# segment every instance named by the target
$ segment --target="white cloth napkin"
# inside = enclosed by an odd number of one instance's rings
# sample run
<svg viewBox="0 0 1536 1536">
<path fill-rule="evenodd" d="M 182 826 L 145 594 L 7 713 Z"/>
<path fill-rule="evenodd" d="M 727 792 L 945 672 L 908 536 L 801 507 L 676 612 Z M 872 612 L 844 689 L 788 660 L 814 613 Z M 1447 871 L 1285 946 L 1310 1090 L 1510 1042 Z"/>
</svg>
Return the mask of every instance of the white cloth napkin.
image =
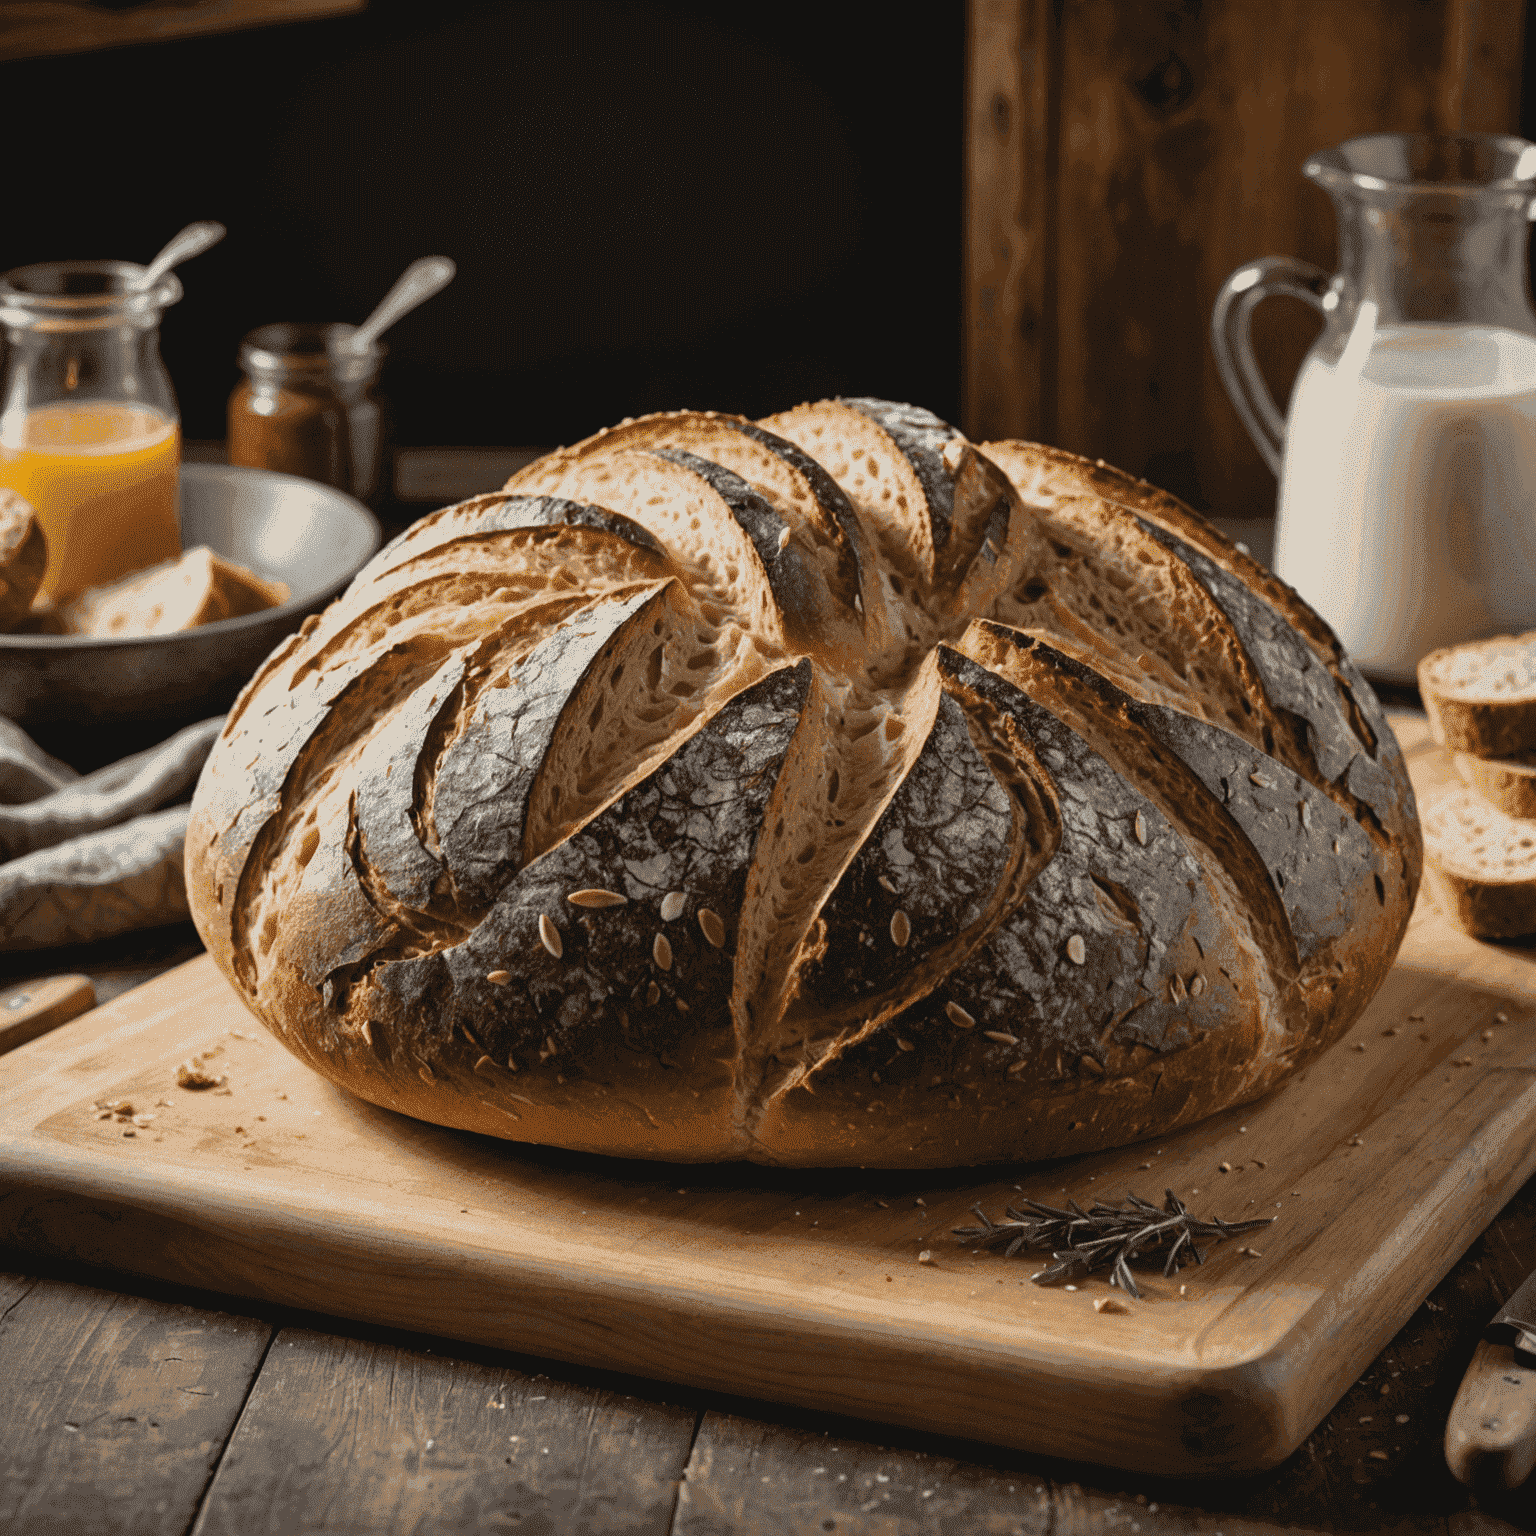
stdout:
<svg viewBox="0 0 1536 1536">
<path fill-rule="evenodd" d="M 184 729 L 159 746 L 83 776 L 45 754 L 13 723 L 0 717 L 0 950 L 21 950 L 92 941 L 131 930 L 184 920 L 188 915 L 182 865 L 188 806 L 164 806 L 188 795 L 224 721 L 217 716 Z"/>
</svg>

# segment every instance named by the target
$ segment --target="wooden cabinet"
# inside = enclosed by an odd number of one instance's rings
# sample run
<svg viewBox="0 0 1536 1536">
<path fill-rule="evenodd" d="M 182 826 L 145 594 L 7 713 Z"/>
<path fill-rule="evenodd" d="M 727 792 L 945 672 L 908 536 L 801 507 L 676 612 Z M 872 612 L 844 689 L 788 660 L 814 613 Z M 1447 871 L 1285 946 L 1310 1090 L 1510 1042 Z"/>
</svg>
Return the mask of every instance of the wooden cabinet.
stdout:
<svg viewBox="0 0 1536 1536">
<path fill-rule="evenodd" d="M 1272 511 L 1275 485 L 1222 391 L 1208 339 L 1209 310 L 1222 280 L 1244 260 L 1278 252 L 1333 268 L 1335 253 L 1333 208 L 1299 173 L 1307 154 L 1363 132 L 1454 128 L 1514 133 L 1519 117 L 1524 0 L 968 0 L 963 423 L 972 438 L 1036 437 L 1140 473 L 1216 515 L 1251 516 Z M 1311 311 L 1285 300 L 1260 306 L 1255 347 L 1281 401 L 1317 328 Z"/>
</svg>

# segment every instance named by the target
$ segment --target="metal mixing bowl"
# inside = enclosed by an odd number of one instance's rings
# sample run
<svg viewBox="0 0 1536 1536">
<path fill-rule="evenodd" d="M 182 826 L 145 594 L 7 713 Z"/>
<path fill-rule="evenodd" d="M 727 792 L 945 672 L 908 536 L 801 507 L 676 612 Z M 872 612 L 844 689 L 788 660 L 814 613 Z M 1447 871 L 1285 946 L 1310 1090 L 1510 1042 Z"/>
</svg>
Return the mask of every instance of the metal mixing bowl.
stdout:
<svg viewBox="0 0 1536 1536">
<path fill-rule="evenodd" d="M 172 634 L 136 637 L 0 635 L 0 712 L 31 731 L 92 726 L 169 727 L 222 712 L 266 656 L 311 613 L 323 607 L 380 546 L 380 526 L 367 508 L 346 493 L 299 477 L 248 467 L 184 463 L 180 472 L 180 511 L 183 546 L 203 545 L 265 578 L 286 582 L 291 596 L 282 606 Z"/>
</svg>

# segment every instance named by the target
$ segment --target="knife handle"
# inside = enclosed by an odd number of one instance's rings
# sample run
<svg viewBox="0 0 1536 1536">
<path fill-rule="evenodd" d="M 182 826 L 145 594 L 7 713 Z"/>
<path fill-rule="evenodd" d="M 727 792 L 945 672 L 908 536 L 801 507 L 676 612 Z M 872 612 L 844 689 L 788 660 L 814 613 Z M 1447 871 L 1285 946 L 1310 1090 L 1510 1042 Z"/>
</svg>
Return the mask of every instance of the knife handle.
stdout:
<svg viewBox="0 0 1536 1536">
<path fill-rule="evenodd" d="M 84 975 L 63 975 L 31 983 L 22 988 L 0 993 L 0 1055 L 44 1034 L 95 1006 L 96 1001 L 93 983 Z"/>
<path fill-rule="evenodd" d="M 1511 1490 L 1523 1485 L 1536 1463 L 1536 1365 L 1524 1364 L 1512 1345 L 1481 1340 L 1462 1381 L 1447 1421 L 1444 1446 L 1448 1466 L 1462 1484 Z"/>
</svg>

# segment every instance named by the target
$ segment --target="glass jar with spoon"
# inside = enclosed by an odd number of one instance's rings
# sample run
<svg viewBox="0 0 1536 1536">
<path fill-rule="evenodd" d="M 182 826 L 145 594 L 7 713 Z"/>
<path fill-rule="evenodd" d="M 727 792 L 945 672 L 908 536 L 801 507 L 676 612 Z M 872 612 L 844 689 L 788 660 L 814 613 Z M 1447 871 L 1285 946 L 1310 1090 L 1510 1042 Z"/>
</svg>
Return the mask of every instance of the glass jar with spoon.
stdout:
<svg viewBox="0 0 1536 1536">
<path fill-rule="evenodd" d="M 386 350 L 378 340 L 384 331 L 451 281 L 457 269 L 447 257 L 425 257 L 411 264 L 363 325 L 275 323 L 251 331 L 242 341 L 238 359 L 244 377 L 231 396 L 228 408 L 228 461 L 295 474 L 343 489 L 365 502 L 376 504 L 385 490 L 386 413 L 375 387 Z"/>
<path fill-rule="evenodd" d="M 177 496 L 180 439 L 177 403 L 159 352 L 159 321 L 164 310 L 183 296 L 172 268 L 224 238 L 224 226 L 208 220 L 183 229 L 147 267 L 124 261 L 47 262 L 18 268 L 0 277 L 0 318 L 9 344 L 0 401 L 0 484 L 31 503 L 49 545 L 41 596 L 54 604 L 180 553 Z"/>
</svg>

